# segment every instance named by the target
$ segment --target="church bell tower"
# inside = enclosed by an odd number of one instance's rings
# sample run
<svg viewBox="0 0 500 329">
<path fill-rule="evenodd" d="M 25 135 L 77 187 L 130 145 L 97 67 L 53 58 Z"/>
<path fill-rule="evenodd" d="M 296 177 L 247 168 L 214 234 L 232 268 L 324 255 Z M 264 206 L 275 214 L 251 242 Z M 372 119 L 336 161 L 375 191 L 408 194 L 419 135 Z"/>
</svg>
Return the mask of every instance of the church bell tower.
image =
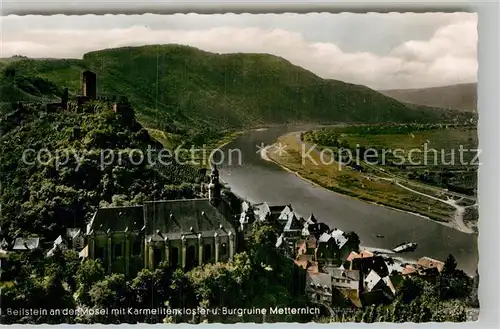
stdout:
<svg viewBox="0 0 500 329">
<path fill-rule="evenodd" d="M 211 173 L 210 178 L 210 184 L 208 185 L 209 195 L 209 199 L 211 203 L 216 203 L 220 200 L 221 196 L 221 187 L 219 179 L 219 172 L 217 169 L 215 164 L 213 164 Z"/>
</svg>

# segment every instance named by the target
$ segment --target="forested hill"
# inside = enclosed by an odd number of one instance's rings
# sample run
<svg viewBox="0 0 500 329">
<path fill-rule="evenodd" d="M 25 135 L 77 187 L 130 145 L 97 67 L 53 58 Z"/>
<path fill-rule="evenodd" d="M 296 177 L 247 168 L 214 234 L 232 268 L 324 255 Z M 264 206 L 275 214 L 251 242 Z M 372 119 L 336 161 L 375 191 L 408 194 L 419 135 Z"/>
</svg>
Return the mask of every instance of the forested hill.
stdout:
<svg viewBox="0 0 500 329">
<path fill-rule="evenodd" d="M 159 129 L 170 133 L 190 135 L 207 135 L 227 129 L 239 129 L 255 125 L 309 122 L 327 123 L 336 121 L 375 122 L 441 121 L 455 118 L 458 114 L 452 112 L 422 107 L 409 107 L 366 87 L 322 78 L 279 57 L 263 54 L 216 54 L 203 51 L 191 47 L 175 45 L 128 47 L 95 51 L 84 55 L 82 60 L 23 59 L 0 62 L 4 76 L 7 70 L 15 70 L 15 79 L 3 77 L 0 87 L 0 98 L 9 102 L 15 95 L 27 99 L 44 96 L 53 97 L 52 86 L 69 87 L 70 93 L 77 94 L 80 89 L 80 76 L 83 69 L 89 69 L 98 73 L 98 94 L 107 96 L 126 95 L 134 106 L 139 121 L 147 127 Z M 23 83 L 17 89 L 13 85 L 19 76 Z"/>
<path fill-rule="evenodd" d="M 438 87 L 415 89 L 384 90 L 380 92 L 401 102 L 405 102 L 407 103 L 455 110 L 477 112 L 477 83 L 467 83 L 465 84 L 460 84 Z"/>
<path fill-rule="evenodd" d="M 94 101 L 78 110 L 74 109 L 46 112 L 44 104 L 28 103 L 15 106 L 0 116 L 0 183 L 2 187 L 0 198 L 1 208 L 0 223 L 4 232 L 12 239 L 18 235 L 34 234 L 49 239 L 54 239 L 69 227 L 83 227 L 98 206 L 103 202 L 110 204 L 140 204 L 144 201 L 183 197 L 192 198 L 196 192 L 194 184 L 199 183 L 201 177 L 196 169 L 187 165 L 156 161 L 154 151 L 148 159 L 148 149 L 160 149 L 161 145 L 151 137 L 145 129 L 132 118 L 127 118 L 113 112 L 111 104 Z M 143 161 L 140 157 L 140 151 L 145 156 Z"/>
</svg>

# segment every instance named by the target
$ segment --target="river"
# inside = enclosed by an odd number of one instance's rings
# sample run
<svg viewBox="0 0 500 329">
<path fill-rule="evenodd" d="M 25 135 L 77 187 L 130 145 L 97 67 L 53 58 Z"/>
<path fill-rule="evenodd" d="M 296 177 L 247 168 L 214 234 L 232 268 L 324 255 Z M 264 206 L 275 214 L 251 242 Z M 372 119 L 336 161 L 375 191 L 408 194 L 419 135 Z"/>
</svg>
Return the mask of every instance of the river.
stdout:
<svg viewBox="0 0 500 329">
<path fill-rule="evenodd" d="M 407 253 L 400 256 L 411 261 L 424 255 L 444 261 L 450 252 L 456 259 L 459 267 L 470 275 L 475 275 L 478 260 L 477 235 L 464 233 L 424 218 L 362 201 L 323 189 L 301 179 L 292 173 L 285 171 L 275 164 L 262 159 L 257 146 L 274 143 L 278 137 L 286 133 L 314 128 L 311 126 L 301 126 L 299 127 L 276 127 L 265 130 L 254 130 L 239 136 L 233 141 L 223 147 L 224 160 L 220 166 L 221 177 L 235 193 L 254 203 L 265 201 L 271 205 L 290 204 L 298 215 L 308 217 L 312 211 L 317 219 L 327 224 L 332 228 L 338 228 L 345 231 L 355 231 L 359 236 L 363 246 L 390 250 L 403 241 L 418 242 L 418 247 L 415 252 Z M 221 161 L 220 154 L 215 156 L 216 161 Z M 377 238 L 376 234 L 382 234 L 385 238 Z"/>
</svg>

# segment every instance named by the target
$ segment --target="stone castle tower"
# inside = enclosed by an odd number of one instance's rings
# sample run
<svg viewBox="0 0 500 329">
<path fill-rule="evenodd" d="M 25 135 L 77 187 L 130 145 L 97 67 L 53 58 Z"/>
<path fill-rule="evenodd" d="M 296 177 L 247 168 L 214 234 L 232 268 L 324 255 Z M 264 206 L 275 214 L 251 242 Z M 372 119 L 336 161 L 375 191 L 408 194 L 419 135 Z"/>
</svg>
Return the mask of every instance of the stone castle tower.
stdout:
<svg viewBox="0 0 500 329">
<path fill-rule="evenodd" d="M 96 75 L 94 72 L 88 71 L 84 71 L 82 75 L 82 94 L 83 96 L 89 98 L 87 99 L 95 100 L 97 96 L 97 83 Z"/>
</svg>

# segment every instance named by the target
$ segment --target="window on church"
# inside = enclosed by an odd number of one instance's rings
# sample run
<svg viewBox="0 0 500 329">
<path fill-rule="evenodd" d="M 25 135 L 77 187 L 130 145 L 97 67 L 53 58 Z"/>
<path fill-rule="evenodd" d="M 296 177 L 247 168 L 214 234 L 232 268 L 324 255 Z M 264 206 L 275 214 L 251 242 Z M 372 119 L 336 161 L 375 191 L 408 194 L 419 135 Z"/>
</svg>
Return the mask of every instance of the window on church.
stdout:
<svg viewBox="0 0 500 329">
<path fill-rule="evenodd" d="M 102 247 L 96 246 L 95 249 L 95 258 L 98 259 L 104 259 L 104 248 Z"/>
<path fill-rule="evenodd" d="M 211 260 L 211 246 L 210 244 L 206 244 L 204 247 L 204 261 L 207 262 Z"/>
<path fill-rule="evenodd" d="M 139 256 L 141 253 L 141 241 L 142 240 L 138 239 L 134 241 L 132 250 L 132 254 L 135 256 Z"/>
<path fill-rule="evenodd" d="M 227 246 L 224 242 L 221 246 L 221 250 L 220 252 L 222 256 L 225 256 L 227 253 Z"/>
<path fill-rule="evenodd" d="M 162 260 L 162 250 L 158 248 L 154 248 L 154 268 L 157 268 L 161 262 Z"/>
<path fill-rule="evenodd" d="M 197 255 L 196 254 L 196 250 L 195 246 L 191 246 L 193 245 L 187 247 L 186 256 L 186 270 L 189 270 L 195 267 L 198 263 Z"/>
<path fill-rule="evenodd" d="M 118 243 L 114 245 L 114 257 L 116 258 L 121 257 L 123 253 L 122 252 L 122 244 L 120 243 Z"/>
<path fill-rule="evenodd" d="M 179 252 L 178 248 L 174 247 L 172 247 L 170 251 L 170 265 L 174 266 L 174 267 L 178 265 L 179 263 Z"/>
</svg>

